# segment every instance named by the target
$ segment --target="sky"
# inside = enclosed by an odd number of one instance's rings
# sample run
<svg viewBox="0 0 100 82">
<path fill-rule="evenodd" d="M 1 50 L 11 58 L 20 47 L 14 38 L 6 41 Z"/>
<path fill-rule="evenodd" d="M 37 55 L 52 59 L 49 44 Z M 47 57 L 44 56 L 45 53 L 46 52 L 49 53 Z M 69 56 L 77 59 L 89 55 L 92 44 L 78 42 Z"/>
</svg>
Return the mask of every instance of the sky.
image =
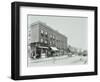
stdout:
<svg viewBox="0 0 100 82">
<path fill-rule="evenodd" d="M 88 38 L 86 37 L 88 37 L 87 33 L 88 29 L 88 18 L 86 17 L 75 17 L 75 16 L 73 17 L 69 16 L 71 17 L 65 16 L 54 16 L 40 15 L 28 15 L 28 28 L 29 28 L 31 24 L 35 22 L 40 21 L 51 27 L 53 29 L 61 33 L 62 34 L 64 34 L 68 39 L 68 44 L 74 47 L 81 49 L 87 49 L 88 44 L 87 44 L 88 42 Z"/>
</svg>

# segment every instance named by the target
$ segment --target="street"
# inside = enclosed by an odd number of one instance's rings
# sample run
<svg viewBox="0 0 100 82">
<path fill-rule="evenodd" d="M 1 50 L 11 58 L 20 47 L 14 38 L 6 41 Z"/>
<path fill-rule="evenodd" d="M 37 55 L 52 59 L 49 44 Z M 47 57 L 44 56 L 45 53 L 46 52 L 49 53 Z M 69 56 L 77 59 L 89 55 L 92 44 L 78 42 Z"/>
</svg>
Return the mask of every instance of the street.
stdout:
<svg viewBox="0 0 100 82">
<path fill-rule="evenodd" d="M 78 65 L 87 64 L 87 56 L 75 56 L 71 57 L 65 56 L 61 56 L 63 57 L 55 57 L 42 59 L 32 60 L 28 61 L 28 66 L 51 66 L 64 65 Z"/>
</svg>

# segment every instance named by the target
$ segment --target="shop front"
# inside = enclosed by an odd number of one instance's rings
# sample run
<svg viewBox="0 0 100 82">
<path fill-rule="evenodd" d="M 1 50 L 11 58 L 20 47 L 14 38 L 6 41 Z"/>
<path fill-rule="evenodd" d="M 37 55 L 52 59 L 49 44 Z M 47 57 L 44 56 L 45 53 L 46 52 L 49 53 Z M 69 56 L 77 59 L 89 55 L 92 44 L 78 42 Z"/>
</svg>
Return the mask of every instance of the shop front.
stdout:
<svg viewBox="0 0 100 82">
<path fill-rule="evenodd" d="M 42 58 L 46 58 L 50 57 L 59 56 L 59 49 L 55 48 L 57 47 L 48 46 L 44 46 L 40 44 L 35 44 L 33 45 L 32 43 L 31 48 L 31 58 L 36 59 Z"/>
</svg>

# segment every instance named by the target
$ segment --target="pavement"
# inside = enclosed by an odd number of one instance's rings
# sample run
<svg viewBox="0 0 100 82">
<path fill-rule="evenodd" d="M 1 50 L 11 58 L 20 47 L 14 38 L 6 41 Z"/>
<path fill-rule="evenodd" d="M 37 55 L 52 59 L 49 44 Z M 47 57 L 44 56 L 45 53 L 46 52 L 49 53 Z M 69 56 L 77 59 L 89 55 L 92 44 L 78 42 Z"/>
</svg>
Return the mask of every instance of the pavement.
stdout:
<svg viewBox="0 0 100 82">
<path fill-rule="evenodd" d="M 87 56 L 75 56 L 71 57 L 65 56 L 61 56 L 59 57 L 55 57 L 40 59 L 32 60 L 28 60 L 28 66 L 53 66 L 57 65 L 55 66 L 60 65 L 78 65 L 87 64 L 88 62 L 87 63 L 88 59 L 87 61 Z"/>
</svg>

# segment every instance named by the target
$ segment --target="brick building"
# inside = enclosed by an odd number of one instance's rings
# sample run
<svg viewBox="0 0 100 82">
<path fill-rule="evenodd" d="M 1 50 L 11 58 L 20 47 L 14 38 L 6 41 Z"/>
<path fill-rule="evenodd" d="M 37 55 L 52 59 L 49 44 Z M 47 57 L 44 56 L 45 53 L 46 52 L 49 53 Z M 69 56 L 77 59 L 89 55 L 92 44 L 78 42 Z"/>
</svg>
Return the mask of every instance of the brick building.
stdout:
<svg viewBox="0 0 100 82">
<path fill-rule="evenodd" d="M 44 23 L 43 23 L 39 21 L 37 22 L 36 22 L 32 24 L 31 23 L 30 30 L 28 32 L 28 46 L 29 46 L 31 50 L 31 54 L 30 57 L 35 58 L 42 58 L 56 56 L 66 55 L 67 53 L 67 37 L 60 33 L 54 30 L 49 26 Z"/>
</svg>

